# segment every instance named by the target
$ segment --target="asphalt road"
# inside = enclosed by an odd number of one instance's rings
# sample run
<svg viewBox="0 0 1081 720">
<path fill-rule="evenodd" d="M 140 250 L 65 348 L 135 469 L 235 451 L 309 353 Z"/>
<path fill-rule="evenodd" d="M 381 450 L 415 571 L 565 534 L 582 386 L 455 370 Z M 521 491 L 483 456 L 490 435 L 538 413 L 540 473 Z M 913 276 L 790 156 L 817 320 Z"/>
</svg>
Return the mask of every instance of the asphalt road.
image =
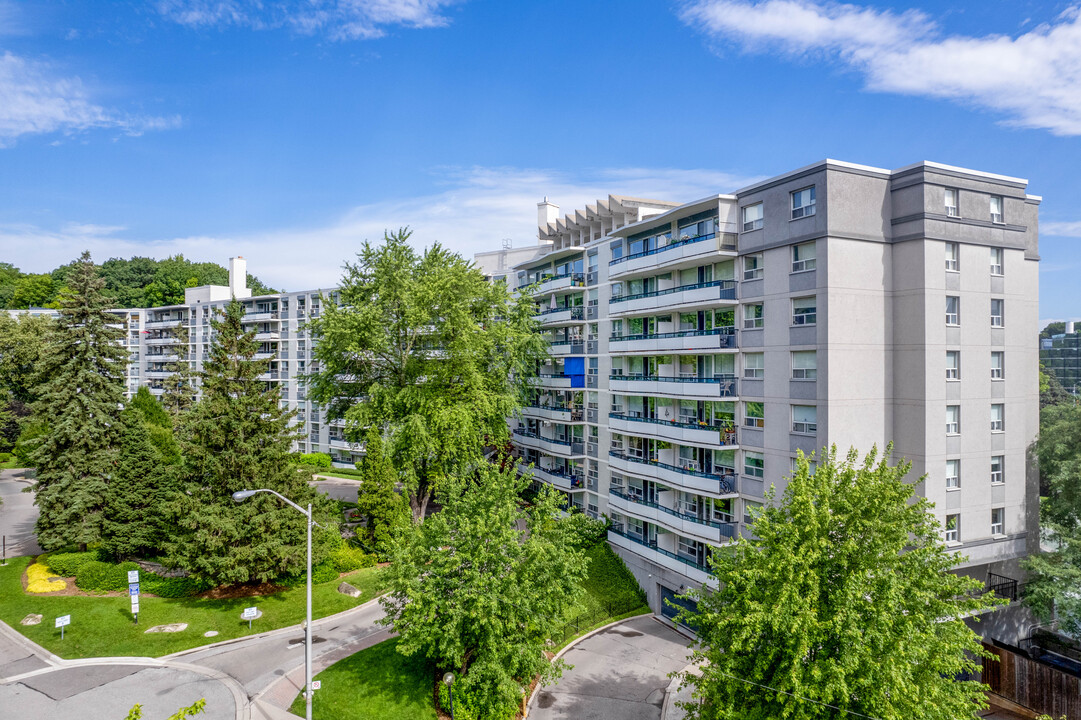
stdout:
<svg viewBox="0 0 1081 720">
<path fill-rule="evenodd" d="M 4 502 L 0 507 L 0 534 L 6 538 L 6 554 L 8 558 L 40 553 L 41 549 L 36 543 L 34 528 L 38 515 L 38 509 L 34 504 L 34 494 L 21 492 L 30 485 L 30 480 L 26 476 L 27 470 L 0 470 L 0 498 Z"/>
</svg>

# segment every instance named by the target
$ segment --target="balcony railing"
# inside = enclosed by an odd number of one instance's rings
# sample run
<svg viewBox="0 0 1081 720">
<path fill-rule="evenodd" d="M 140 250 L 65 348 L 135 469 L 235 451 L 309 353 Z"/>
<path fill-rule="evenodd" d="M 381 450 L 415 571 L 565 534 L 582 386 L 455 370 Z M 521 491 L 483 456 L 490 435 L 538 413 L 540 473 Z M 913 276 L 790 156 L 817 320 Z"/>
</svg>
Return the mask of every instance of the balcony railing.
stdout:
<svg viewBox="0 0 1081 720">
<path fill-rule="evenodd" d="M 617 296 L 610 298 L 610 304 L 645 298 L 657 297 L 675 293 L 713 287 L 720 287 L 720 299 L 736 299 L 736 282 L 732 280 L 722 280 L 679 286 L 663 290 Z"/>
<path fill-rule="evenodd" d="M 734 427 L 726 424 L 701 420 L 686 420 L 680 421 L 646 417 L 633 414 L 610 412 L 609 418 L 674 427 L 697 430 L 713 430 L 719 432 L 719 441 L 721 445 L 737 445 L 737 433 Z"/>
<path fill-rule="evenodd" d="M 710 336 L 723 336 L 720 347 L 727 348 L 736 346 L 736 336 L 734 327 L 723 327 L 703 330 L 691 330 L 663 333 L 624 335 L 610 335 L 610 342 L 618 342 L 657 339 Z"/>
<path fill-rule="evenodd" d="M 635 374 L 610 374 L 609 381 L 633 382 L 652 382 L 720 385 L 719 397 L 734 397 L 738 396 L 737 385 L 737 378 L 733 375 L 724 374 L 707 377 L 685 375 L 673 376 L 666 376 Z"/>
<path fill-rule="evenodd" d="M 688 558 L 659 547 L 656 542 L 649 542 L 640 535 L 627 531 L 614 523 L 609 529 L 610 532 L 625 538 L 661 554 L 693 567 L 708 574 L 711 571 L 707 565 L 700 563 L 695 559 Z"/>
<path fill-rule="evenodd" d="M 719 494 L 736 493 L 736 475 L 732 472 L 719 473 L 715 472 L 704 472 L 687 467 L 673 465 L 661 462 L 655 459 L 649 459 L 636 457 L 621 450 L 610 450 L 609 456 L 619 459 L 652 467 L 660 468 L 681 474 L 699 478 L 714 480 L 718 481 Z"/>
<path fill-rule="evenodd" d="M 680 247 L 715 238 L 716 234 L 715 232 L 670 243 L 664 246 L 655 248 L 641 252 L 632 254 L 610 261 L 610 266 L 615 265 L 634 259 L 653 255 Z"/>
<path fill-rule="evenodd" d="M 566 311 L 570 311 L 570 319 L 575 320 L 584 320 L 584 306 L 577 306 L 575 307 L 563 307 L 551 308 L 537 312 L 534 316 L 537 317 L 541 317 L 552 314 Z"/>
<path fill-rule="evenodd" d="M 718 529 L 723 537 L 732 538 L 736 537 L 738 533 L 738 526 L 732 522 L 722 522 L 710 520 L 676 510 L 654 502 L 647 501 L 629 494 L 624 493 L 614 488 L 610 488 L 609 493 L 614 496 L 633 503 L 659 510 L 667 514 L 686 521 Z"/>
</svg>

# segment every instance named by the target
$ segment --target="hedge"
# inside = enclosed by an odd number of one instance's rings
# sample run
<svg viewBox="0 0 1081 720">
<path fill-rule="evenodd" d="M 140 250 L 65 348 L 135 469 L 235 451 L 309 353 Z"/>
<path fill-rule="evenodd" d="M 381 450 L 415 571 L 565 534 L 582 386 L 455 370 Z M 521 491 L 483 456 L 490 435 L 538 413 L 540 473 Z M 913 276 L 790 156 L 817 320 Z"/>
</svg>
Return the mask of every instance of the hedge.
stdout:
<svg viewBox="0 0 1081 720">
<path fill-rule="evenodd" d="M 152 573 L 146 573 L 141 576 L 142 580 L 141 589 L 150 594 L 166 598 L 178 598 L 192 596 L 210 589 L 213 585 L 209 582 L 201 581 L 188 577 L 165 577 Z"/>
<path fill-rule="evenodd" d="M 133 562 L 125 562 L 118 564 L 112 564 L 96 560 L 91 560 L 84 563 L 76 575 L 76 586 L 83 590 L 105 592 L 126 590 L 128 586 L 127 573 L 132 570 L 140 570 L 139 566 Z"/>
<path fill-rule="evenodd" d="M 72 577 L 77 575 L 82 567 L 89 561 L 100 561 L 102 558 L 97 550 L 84 552 L 67 552 L 50 554 L 46 558 L 42 559 L 54 573 L 62 577 Z"/>
<path fill-rule="evenodd" d="M 378 562 L 375 556 L 367 554 L 361 549 L 344 543 L 330 554 L 329 561 L 339 573 L 345 573 L 364 568 L 374 567 Z"/>
</svg>

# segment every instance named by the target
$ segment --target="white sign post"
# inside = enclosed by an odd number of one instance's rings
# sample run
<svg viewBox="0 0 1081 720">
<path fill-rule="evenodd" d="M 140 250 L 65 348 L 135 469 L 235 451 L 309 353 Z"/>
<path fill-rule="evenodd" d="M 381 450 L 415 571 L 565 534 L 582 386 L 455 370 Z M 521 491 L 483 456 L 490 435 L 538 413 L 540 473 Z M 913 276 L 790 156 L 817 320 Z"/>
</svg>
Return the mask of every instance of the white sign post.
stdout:
<svg viewBox="0 0 1081 720">
<path fill-rule="evenodd" d="M 130 584 L 139 582 L 139 570 L 132 570 L 127 572 L 128 579 L 128 583 Z"/>
<path fill-rule="evenodd" d="M 319 690 L 321 687 L 321 681 L 313 680 L 311 683 L 311 689 L 312 691 Z"/>
<path fill-rule="evenodd" d="M 251 624 L 253 619 L 260 617 L 259 611 L 257 607 L 250 607 L 244 609 L 241 617 L 243 621 L 244 620 L 248 620 L 249 624 L 249 631 L 251 628 Z"/>
<path fill-rule="evenodd" d="M 55 627 L 60 628 L 61 631 L 62 641 L 64 637 L 64 630 L 65 626 L 69 625 L 71 621 L 71 614 L 63 616 L 57 617 L 55 621 Z"/>
<path fill-rule="evenodd" d="M 138 622 L 139 604 L 139 595 L 131 595 L 131 611 L 134 617 L 135 624 L 139 623 Z"/>
</svg>

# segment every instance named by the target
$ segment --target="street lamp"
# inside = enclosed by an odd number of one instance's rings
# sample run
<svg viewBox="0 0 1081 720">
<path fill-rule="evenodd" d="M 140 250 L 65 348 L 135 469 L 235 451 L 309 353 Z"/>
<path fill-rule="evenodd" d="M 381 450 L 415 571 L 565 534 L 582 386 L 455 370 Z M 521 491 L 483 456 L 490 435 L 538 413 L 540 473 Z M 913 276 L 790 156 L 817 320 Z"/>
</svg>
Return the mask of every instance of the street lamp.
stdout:
<svg viewBox="0 0 1081 720">
<path fill-rule="evenodd" d="M 448 688 L 450 696 L 450 709 L 451 719 L 453 720 L 454 716 L 453 699 L 453 692 L 452 685 L 455 679 L 453 673 L 447 671 L 441 679 Z"/>
<path fill-rule="evenodd" d="M 307 510 L 275 491 L 267 489 L 237 491 L 232 494 L 232 499 L 238 503 L 260 492 L 266 492 L 274 495 L 306 516 L 307 520 L 307 616 L 305 628 L 305 661 L 306 681 L 305 690 L 306 712 L 306 720 L 312 720 L 312 571 L 312 544 L 311 540 L 312 526 L 312 507 L 309 502 Z"/>
</svg>

